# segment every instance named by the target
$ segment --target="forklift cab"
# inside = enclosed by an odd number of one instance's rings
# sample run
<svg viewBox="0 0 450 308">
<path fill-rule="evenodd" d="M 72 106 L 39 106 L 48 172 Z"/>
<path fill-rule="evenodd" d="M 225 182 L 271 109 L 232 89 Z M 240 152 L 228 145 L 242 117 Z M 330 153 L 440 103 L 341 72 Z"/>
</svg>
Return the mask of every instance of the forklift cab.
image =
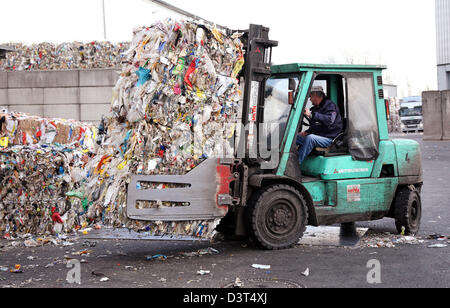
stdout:
<svg viewBox="0 0 450 308">
<path fill-rule="evenodd" d="M 388 138 L 387 125 L 384 110 L 384 105 L 381 73 L 384 67 L 376 66 L 314 65 L 300 64 L 277 66 L 272 68 L 272 76 L 266 81 L 264 109 L 264 123 L 279 123 L 279 128 L 281 155 L 281 161 L 277 173 L 291 176 L 327 178 L 325 171 L 334 166 L 351 162 L 356 165 L 357 169 L 367 169 L 367 172 L 356 172 L 352 177 L 366 177 L 371 170 L 374 162 L 379 156 L 379 141 Z M 331 100 L 338 105 L 345 128 L 328 149 L 315 149 L 298 170 L 286 170 L 289 161 L 291 161 L 289 168 L 295 168 L 294 160 L 298 149 L 295 141 L 297 135 L 310 127 L 303 113 L 312 106 L 309 100 L 311 88 L 318 85 L 322 86 Z M 383 107 L 378 116 L 378 106 Z M 280 99 L 284 93 L 285 99 Z"/>
</svg>

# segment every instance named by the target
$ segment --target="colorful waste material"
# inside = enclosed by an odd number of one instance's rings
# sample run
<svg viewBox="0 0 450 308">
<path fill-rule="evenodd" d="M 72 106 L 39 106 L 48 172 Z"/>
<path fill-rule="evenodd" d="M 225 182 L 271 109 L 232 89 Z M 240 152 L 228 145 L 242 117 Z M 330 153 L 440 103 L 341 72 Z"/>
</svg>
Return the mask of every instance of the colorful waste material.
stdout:
<svg viewBox="0 0 450 308">
<path fill-rule="evenodd" d="M 47 145 L 43 146 L 38 145 L 24 146 L 19 145 L 6 148 L 0 148 L 0 233 L 6 238 L 24 234 L 44 235 L 71 231 L 82 223 L 79 217 L 84 208 L 77 208 L 78 203 L 71 203 L 70 199 L 66 194 L 70 192 L 76 187 L 75 183 L 85 177 L 84 171 L 85 157 L 89 154 L 78 148 L 66 146 Z"/>
<path fill-rule="evenodd" d="M 0 59 L 0 70 L 14 71 L 33 70 L 58 70 L 81 69 L 114 68 L 119 67 L 123 59 L 123 53 L 129 49 L 129 43 L 121 43 L 115 44 L 108 42 L 95 42 L 84 43 L 78 42 L 58 44 L 45 43 L 26 45 L 19 43 L 10 43 L 4 45 L 14 48 L 14 52 L 7 53 L 6 59 Z"/>
<path fill-rule="evenodd" d="M 97 156 L 89 161 L 87 168 L 89 176 L 82 187 L 90 205 L 87 215 L 88 220 L 100 218 L 104 224 L 116 227 L 124 227 L 137 231 L 151 232 L 155 235 L 174 234 L 210 238 L 219 221 L 164 222 L 150 223 L 141 221 L 132 221 L 127 218 L 126 203 L 126 185 L 130 180 L 132 174 L 147 175 L 184 175 L 207 158 L 232 150 L 230 143 L 223 141 L 233 137 L 241 93 L 237 77 L 243 65 L 243 47 L 238 32 L 229 37 L 217 29 L 187 21 L 169 20 L 134 30 L 134 37 L 119 79 L 113 91 L 111 112 L 102 122 L 102 145 L 97 152 Z M 185 206 L 159 202 L 138 204 L 139 208 Z M 194 141 L 194 130 L 198 127 L 201 133 L 195 135 L 198 139 Z M 155 188 L 164 189 L 168 185 L 160 184 Z"/>
<path fill-rule="evenodd" d="M 20 113 L 0 113 L 1 124 L 0 131 L 0 234 L 7 238 L 23 234 L 45 235 L 72 231 L 83 223 L 88 224 L 81 217 L 84 210 L 83 205 L 87 210 L 87 199 L 83 199 L 80 204 L 71 202 L 73 196 L 83 196 L 73 190 L 79 188 L 79 184 L 86 176 L 85 165 L 95 154 L 97 147 L 96 140 L 97 128 L 87 123 L 76 122 L 72 120 L 54 119 L 47 119 Z"/>
<path fill-rule="evenodd" d="M 76 145 L 87 148 L 92 152 L 96 152 L 96 148 L 97 128 L 90 124 L 79 122 L 73 120 L 57 119 L 48 119 L 16 112 L 0 113 L 0 119 L 1 123 L 0 130 L 0 147 L 4 148 L 15 145 L 21 145 L 25 146 L 38 144 L 40 145 L 49 144 L 72 145 Z"/>
<path fill-rule="evenodd" d="M 239 32 L 229 36 L 214 28 L 188 21 L 175 21 L 169 19 L 149 26 L 136 29 L 119 79 L 114 89 L 110 114 L 104 117 L 98 130 L 88 129 L 81 133 L 69 124 L 52 131 L 53 123 L 40 119 L 33 125 L 21 126 L 18 117 L 8 117 L 4 127 L 2 137 L 11 139 L 1 153 L 0 233 L 23 233 L 42 234 L 78 230 L 88 230 L 88 226 L 97 224 L 148 232 L 154 235 L 176 235 L 212 238 L 216 226 L 221 220 L 173 222 L 154 222 L 134 221 L 127 219 L 126 198 L 126 186 L 129 182 L 132 174 L 149 175 L 184 175 L 208 158 L 231 152 L 241 95 L 239 82 L 237 78 L 244 64 L 244 54 Z M 172 207 L 186 204 L 139 203 L 138 207 Z M 63 129 L 66 137 L 59 143 L 56 138 Z M 155 187 L 161 189 L 168 188 L 163 183 Z M 97 148 L 95 141 L 102 145 Z"/>
</svg>

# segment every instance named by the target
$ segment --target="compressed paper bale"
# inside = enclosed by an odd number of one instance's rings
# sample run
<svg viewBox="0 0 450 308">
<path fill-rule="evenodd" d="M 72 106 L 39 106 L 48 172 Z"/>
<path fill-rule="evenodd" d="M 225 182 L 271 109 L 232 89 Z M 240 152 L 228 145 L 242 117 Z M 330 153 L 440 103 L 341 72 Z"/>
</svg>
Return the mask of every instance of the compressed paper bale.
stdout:
<svg viewBox="0 0 450 308">
<path fill-rule="evenodd" d="M 57 213 L 64 222 L 61 230 L 69 232 L 79 226 L 78 215 L 85 211 L 86 201 L 75 202 L 67 197 L 66 193 L 79 188 L 80 184 L 87 176 L 84 167 L 90 158 L 89 154 L 96 151 L 96 146 L 94 138 L 96 128 L 84 123 L 69 120 L 55 119 L 46 119 L 19 113 L 4 114 L 7 123 L 2 128 L 1 136 L 7 136 L 8 142 L 0 143 L 0 234 L 21 235 L 29 233 L 36 235 L 41 235 L 58 232 L 54 228 L 58 221 L 53 215 Z M 36 133 L 41 130 L 41 137 Z"/>
<path fill-rule="evenodd" d="M 19 113 L 13 112 L 6 115 L 6 124 L 2 130 L 1 134 L 9 137 L 9 144 L 14 145 L 50 144 L 56 143 L 64 145 L 79 142 L 83 135 L 95 136 L 97 128 L 88 123 L 84 123 L 73 120 L 57 119 L 50 119 Z M 94 152 L 94 148 L 89 149 Z"/>
<path fill-rule="evenodd" d="M 115 44 L 108 42 L 95 42 L 85 43 L 77 42 L 57 44 L 45 43 L 27 45 L 20 43 L 10 43 L 5 45 L 12 47 L 15 51 L 6 54 L 6 59 L 0 59 L 0 70 L 12 71 L 17 70 L 57 70 L 80 69 L 115 68 L 120 66 L 123 52 L 128 49 L 129 43 L 119 43 Z"/>
<path fill-rule="evenodd" d="M 55 233 L 53 229 L 57 220 L 56 214 L 64 218 L 63 231 L 74 231 L 77 213 L 82 211 L 71 203 L 65 194 L 74 189 L 74 183 L 71 178 L 71 170 L 77 168 L 77 161 L 82 156 L 81 151 L 74 148 L 49 147 L 45 148 L 22 146 L 0 149 L 0 234 L 7 234 L 14 236 L 26 234 L 43 235 L 50 233 Z"/>
</svg>

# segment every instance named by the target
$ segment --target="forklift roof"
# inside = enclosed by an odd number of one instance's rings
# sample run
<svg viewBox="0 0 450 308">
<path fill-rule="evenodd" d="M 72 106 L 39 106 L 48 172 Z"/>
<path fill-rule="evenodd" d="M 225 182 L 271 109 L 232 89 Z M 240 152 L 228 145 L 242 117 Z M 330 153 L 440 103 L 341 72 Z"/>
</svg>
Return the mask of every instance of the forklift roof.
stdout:
<svg viewBox="0 0 450 308">
<path fill-rule="evenodd" d="M 279 73 L 290 73 L 306 71 L 315 71 L 338 72 L 357 72 L 378 71 L 387 69 L 387 66 L 375 65 L 365 65 L 343 64 L 314 64 L 296 63 L 292 63 L 294 64 L 276 65 L 272 66 L 271 69 L 272 73 L 276 74 Z"/>
</svg>

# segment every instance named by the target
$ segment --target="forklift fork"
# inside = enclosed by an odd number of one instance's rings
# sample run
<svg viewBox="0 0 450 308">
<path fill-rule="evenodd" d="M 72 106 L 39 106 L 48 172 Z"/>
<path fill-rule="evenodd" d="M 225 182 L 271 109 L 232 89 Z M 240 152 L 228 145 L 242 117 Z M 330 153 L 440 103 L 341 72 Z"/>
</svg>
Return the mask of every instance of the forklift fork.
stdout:
<svg viewBox="0 0 450 308">
<path fill-rule="evenodd" d="M 228 206 L 232 205 L 232 198 L 230 194 L 230 184 L 234 179 L 231 172 L 230 165 L 222 160 L 218 159 L 207 159 L 190 172 L 185 175 L 180 176 L 176 175 L 172 176 L 159 175 L 155 176 L 133 175 L 128 186 L 127 203 L 127 212 L 128 218 L 135 220 L 148 221 L 182 221 L 205 220 L 212 220 L 225 217 L 228 211 Z M 137 208 L 137 202 L 165 202 L 175 204 L 183 204 L 184 206 L 149 208 Z M 141 189 L 141 183 L 162 184 L 173 184 L 181 188 L 154 189 Z"/>
</svg>

